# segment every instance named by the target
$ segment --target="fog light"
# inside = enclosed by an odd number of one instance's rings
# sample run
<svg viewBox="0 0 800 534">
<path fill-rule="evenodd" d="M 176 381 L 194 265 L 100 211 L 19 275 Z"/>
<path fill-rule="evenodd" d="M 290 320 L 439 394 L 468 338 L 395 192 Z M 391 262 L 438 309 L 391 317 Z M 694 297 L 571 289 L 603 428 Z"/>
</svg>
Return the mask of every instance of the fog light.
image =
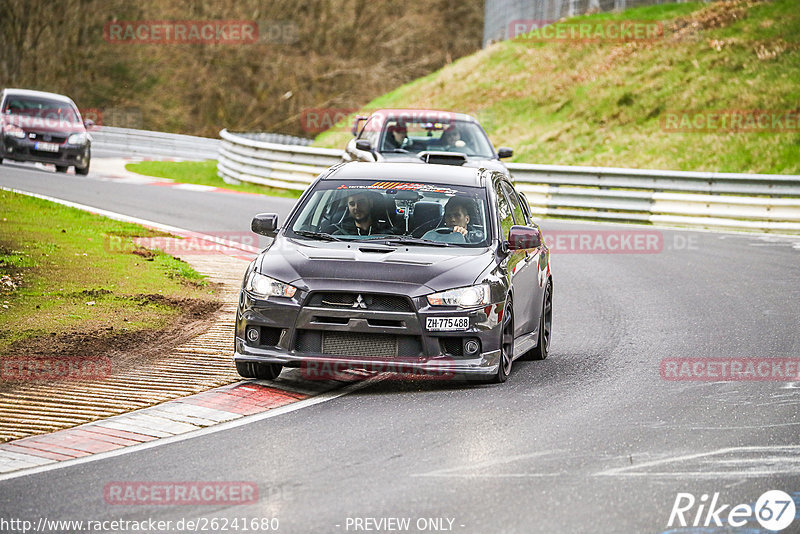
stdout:
<svg viewBox="0 0 800 534">
<path fill-rule="evenodd" d="M 478 341 L 471 339 L 466 341 L 464 345 L 464 349 L 466 354 L 474 354 L 478 352 L 480 348 Z"/>
<path fill-rule="evenodd" d="M 260 332 L 258 327 L 248 327 L 246 331 L 246 337 L 248 341 L 254 344 L 258 343 L 260 336 Z"/>
</svg>

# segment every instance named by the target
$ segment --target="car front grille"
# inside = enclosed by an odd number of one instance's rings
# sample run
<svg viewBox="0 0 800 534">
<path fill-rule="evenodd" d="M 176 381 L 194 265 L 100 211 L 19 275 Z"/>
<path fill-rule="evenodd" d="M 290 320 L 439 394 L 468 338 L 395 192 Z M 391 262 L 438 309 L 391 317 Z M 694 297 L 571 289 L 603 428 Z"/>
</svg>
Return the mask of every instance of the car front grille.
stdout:
<svg viewBox="0 0 800 534">
<path fill-rule="evenodd" d="M 34 150 L 30 150 L 30 154 L 39 157 L 53 159 L 58 159 L 63 155 L 59 152 L 54 152 Z"/>
<path fill-rule="evenodd" d="M 59 144 L 63 144 L 67 140 L 67 136 L 61 135 L 45 134 L 41 133 L 32 132 L 28 134 L 28 139 L 36 141 L 41 141 Z"/>
<path fill-rule="evenodd" d="M 417 336 L 333 331 L 299 330 L 295 342 L 295 351 L 303 353 L 312 353 L 336 356 L 351 357 L 377 357 L 381 358 L 398 357 L 410 357 L 419 356 L 422 350 L 421 339 Z"/>
<path fill-rule="evenodd" d="M 336 309 L 355 309 L 376 311 L 399 312 L 414 312 L 413 306 L 408 298 L 393 295 L 347 292 L 317 292 L 311 294 L 305 306 Z"/>
</svg>

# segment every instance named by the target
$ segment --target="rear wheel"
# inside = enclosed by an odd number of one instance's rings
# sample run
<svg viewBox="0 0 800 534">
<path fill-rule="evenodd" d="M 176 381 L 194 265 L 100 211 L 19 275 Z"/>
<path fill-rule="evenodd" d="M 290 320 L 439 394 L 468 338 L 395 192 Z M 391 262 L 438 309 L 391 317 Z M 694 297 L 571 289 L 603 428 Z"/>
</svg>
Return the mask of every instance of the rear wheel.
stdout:
<svg viewBox="0 0 800 534">
<path fill-rule="evenodd" d="M 56 165 L 56 171 L 60 173 L 66 173 L 68 169 L 68 166 L 64 166 Z"/>
<path fill-rule="evenodd" d="M 543 360 L 548 357 L 551 339 L 552 319 L 552 283 L 548 280 L 545 290 L 542 312 L 540 317 L 538 345 L 528 353 L 529 359 L 536 360 Z"/>
<path fill-rule="evenodd" d="M 278 364 L 270 363 L 242 362 L 236 362 L 236 368 L 238 373 L 245 378 L 255 378 L 265 380 L 272 380 L 278 377 L 282 370 L 282 365 Z"/>
</svg>

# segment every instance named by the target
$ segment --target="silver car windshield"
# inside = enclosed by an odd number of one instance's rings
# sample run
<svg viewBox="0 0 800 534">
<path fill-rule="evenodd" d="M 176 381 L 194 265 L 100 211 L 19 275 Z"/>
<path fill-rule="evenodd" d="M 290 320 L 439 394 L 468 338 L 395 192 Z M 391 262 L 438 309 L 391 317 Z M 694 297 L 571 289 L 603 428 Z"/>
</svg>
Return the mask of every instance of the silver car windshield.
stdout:
<svg viewBox="0 0 800 534">
<path fill-rule="evenodd" d="M 411 182 L 370 180 L 372 181 L 321 182 L 308 197 L 291 223 L 289 235 L 300 239 L 375 240 L 388 240 L 421 244 L 432 243 L 441 245 L 479 247 L 488 245 L 489 221 L 485 192 L 482 188 Z"/>
<path fill-rule="evenodd" d="M 454 120 L 439 122 L 422 119 L 404 119 L 387 119 L 384 126 L 379 147 L 381 152 L 413 153 L 417 154 L 424 151 L 439 151 L 460 153 L 470 157 L 491 158 L 495 157 L 493 148 L 481 128 L 473 122 Z"/>
</svg>

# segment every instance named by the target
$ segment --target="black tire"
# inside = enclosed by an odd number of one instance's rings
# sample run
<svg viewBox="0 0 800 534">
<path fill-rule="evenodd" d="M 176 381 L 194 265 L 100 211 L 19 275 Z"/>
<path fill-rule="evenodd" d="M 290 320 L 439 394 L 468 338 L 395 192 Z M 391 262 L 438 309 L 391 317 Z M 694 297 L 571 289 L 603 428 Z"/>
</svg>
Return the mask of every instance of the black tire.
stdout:
<svg viewBox="0 0 800 534">
<path fill-rule="evenodd" d="M 88 175 L 89 173 L 89 164 L 87 164 L 87 166 L 83 168 L 75 167 L 75 173 L 79 175 Z"/>
<path fill-rule="evenodd" d="M 244 378 L 256 378 L 255 373 L 251 362 L 235 362 L 236 368 L 239 375 Z"/>
<path fill-rule="evenodd" d="M 64 166 L 56 165 L 56 171 L 60 173 L 66 173 L 68 169 L 68 166 Z"/>
<path fill-rule="evenodd" d="M 264 380 L 272 380 L 278 377 L 282 370 L 282 365 L 278 364 L 270 363 L 260 363 L 258 364 L 254 364 L 256 369 L 256 378 Z"/>
<path fill-rule="evenodd" d="M 514 331 L 513 308 L 510 297 L 507 301 L 503 314 L 501 330 L 500 357 L 497 373 L 490 378 L 489 383 L 502 383 L 506 381 L 511 371 L 513 361 L 514 341 Z"/>
<path fill-rule="evenodd" d="M 272 380 L 278 377 L 282 370 L 282 365 L 278 364 L 270 363 L 242 362 L 236 362 L 236 368 L 238 373 L 244 378 L 255 378 L 265 380 Z"/>
<path fill-rule="evenodd" d="M 545 290 L 539 326 L 539 337 L 537 347 L 533 349 L 526 355 L 528 360 L 542 360 L 546 359 L 549 353 L 552 330 L 552 282 L 548 280 Z"/>
</svg>

